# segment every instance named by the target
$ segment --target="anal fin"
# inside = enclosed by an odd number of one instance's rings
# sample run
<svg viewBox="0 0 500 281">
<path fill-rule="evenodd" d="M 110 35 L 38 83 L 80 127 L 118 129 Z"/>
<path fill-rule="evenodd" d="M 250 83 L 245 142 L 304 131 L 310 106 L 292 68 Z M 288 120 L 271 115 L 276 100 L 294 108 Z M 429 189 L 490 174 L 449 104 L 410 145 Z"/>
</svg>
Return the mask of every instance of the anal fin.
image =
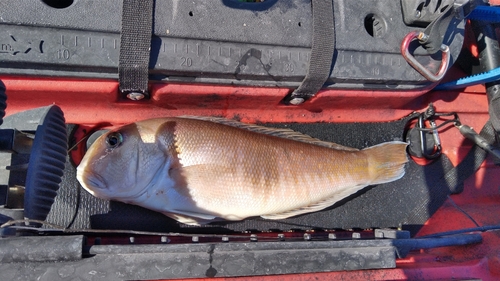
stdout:
<svg viewBox="0 0 500 281">
<path fill-rule="evenodd" d="M 303 214 L 308 213 L 314 212 L 322 210 L 351 195 L 357 192 L 367 186 L 366 184 L 360 184 L 362 185 L 357 185 L 349 187 L 344 188 L 325 200 L 320 201 L 308 206 L 280 213 L 263 215 L 261 217 L 265 219 L 274 220 L 284 219 L 287 218 Z"/>
<path fill-rule="evenodd" d="M 218 219 L 214 216 L 212 216 L 204 214 L 198 214 L 192 213 L 188 214 L 183 212 L 184 213 L 182 213 L 163 212 L 163 214 L 167 216 L 184 224 L 196 226 L 210 223 L 211 222 L 218 221 Z"/>
</svg>

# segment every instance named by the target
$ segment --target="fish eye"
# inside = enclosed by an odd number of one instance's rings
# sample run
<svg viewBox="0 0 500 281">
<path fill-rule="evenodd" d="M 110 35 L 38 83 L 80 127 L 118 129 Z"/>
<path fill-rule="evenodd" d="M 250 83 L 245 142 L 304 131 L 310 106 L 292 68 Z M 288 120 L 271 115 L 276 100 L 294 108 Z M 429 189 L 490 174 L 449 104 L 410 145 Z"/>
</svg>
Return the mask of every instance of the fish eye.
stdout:
<svg viewBox="0 0 500 281">
<path fill-rule="evenodd" d="M 114 133 L 110 133 L 106 138 L 106 143 L 109 148 L 115 148 L 119 146 L 123 141 L 123 137 L 121 133 L 117 132 L 112 132 Z"/>
</svg>

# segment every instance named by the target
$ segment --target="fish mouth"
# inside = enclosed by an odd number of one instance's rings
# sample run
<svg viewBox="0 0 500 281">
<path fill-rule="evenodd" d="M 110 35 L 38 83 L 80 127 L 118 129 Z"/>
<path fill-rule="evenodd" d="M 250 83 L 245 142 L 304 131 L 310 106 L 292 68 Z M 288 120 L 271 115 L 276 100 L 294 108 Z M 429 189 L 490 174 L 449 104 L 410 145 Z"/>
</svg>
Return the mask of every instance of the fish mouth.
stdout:
<svg viewBox="0 0 500 281">
<path fill-rule="evenodd" d="M 79 169 L 77 171 L 77 178 L 83 188 L 93 195 L 95 196 L 100 191 L 98 190 L 103 190 L 107 188 L 107 185 L 105 180 L 100 176 L 99 175 L 83 171 Z"/>
<path fill-rule="evenodd" d="M 90 185 L 99 189 L 103 189 L 106 188 L 106 185 L 104 181 L 100 176 L 96 175 L 88 175 L 86 178 L 86 183 Z"/>
</svg>

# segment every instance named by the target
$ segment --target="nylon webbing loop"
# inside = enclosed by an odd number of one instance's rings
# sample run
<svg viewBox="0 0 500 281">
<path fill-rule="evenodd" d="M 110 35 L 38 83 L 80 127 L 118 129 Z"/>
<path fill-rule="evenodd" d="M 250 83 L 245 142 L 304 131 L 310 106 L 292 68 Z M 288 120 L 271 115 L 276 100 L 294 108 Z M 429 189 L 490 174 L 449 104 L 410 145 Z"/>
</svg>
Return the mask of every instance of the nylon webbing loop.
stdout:
<svg viewBox="0 0 500 281">
<path fill-rule="evenodd" d="M 301 84 L 290 96 L 285 99 L 285 102 L 296 105 L 300 104 L 309 98 L 313 97 L 323 86 L 329 77 L 331 69 L 335 46 L 334 20 L 333 5 L 332 0 L 312 0 L 313 33 L 312 34 L 312 45 L 308 71 L 304 79 Z"/>
<path fill-rule="evenodd" d="M 469 152 L 461 162 L 453 169 L 449 171 L 445 174 L 443 178 L 440 182 L 445 183 L 450 189 L 451 193 L 458 193 L 462 192 L 463 187 L 463 183 L 466 179 L 474 174 L 479 168 L 482 163 L 486 158 L 488 152 L 475 145 Z M 490 119 L 482 129 L 479 134 L 490 144 L 495 144 L 495 131 L 492 125 Z"/>
<path fill-rule="evenodd" d="M 123 0 L 122 19 L 119 64 L 119 88 L 122 95 L 133 100 L 139 100 L 148 97 L 148 72 L 153 24 L 153 8 L 154 0 Z"/>
<path fill-rule="evenodd" d="M 475 144 L 462 161 L 454 168 L 446 172 L 440 179 L 429 186 L 432 189 L 431 196 L 424 201 L 425 204 L 421 204 L 418 208 L 413 209 L 405 220 L 413 223 L 420 222 L 423 226 L 429 215 L 433 213 L 437 210 L 430 210 L 432 206 L 441 206 L 446 199 L 449 193 L 459 193 L 463 191 L 463 185 L 464 181 L 476 172 L 486 158 L 488 153 L 476 145 Z M 481 130 L 480 135 L 486 139 L 492 145 L 495 141 L 495 132 L 489 120 Z M 441 189 L 437 188 L 440 186 L 447 186 L 448 188 Z"/>
</svg>

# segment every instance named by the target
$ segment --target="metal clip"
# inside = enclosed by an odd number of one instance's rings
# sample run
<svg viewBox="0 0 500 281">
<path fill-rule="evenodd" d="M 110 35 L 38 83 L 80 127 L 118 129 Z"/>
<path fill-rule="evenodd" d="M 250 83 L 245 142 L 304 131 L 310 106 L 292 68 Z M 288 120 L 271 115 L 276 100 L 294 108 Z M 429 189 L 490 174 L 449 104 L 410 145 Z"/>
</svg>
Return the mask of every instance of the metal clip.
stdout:
<svg viewBox="0 0 500 281">
<path fill-rule="evenodd" d="M 447 113 L 437 113 L 433 104 L 431 102 L 426 111 L 421 113 L 409 120 L 409 122 L 418 119 L 414 127 L 408 130 L 405 135 L 405 139 L 410 143 L 408 151 L 412 156 L 419 158 L 434 159 L 440 156 L 442 152 L 442 148 L 438 130 L 443 127 L 451 123 L 458 127 L 461 124 L 457 113 L 453 112 Z M 436 120 L 440 120 L 443 122 L 438 125 Z M 443 117 L 453 117 L 451 118 L 445 118 Z"/>
<path fill-rule="evenodd" d="M 436 74 L 434 74 L 419 62 L 416 59 L 409 51 L 409 45 L 414 39 L 418 39 L 420 41 L 426 41 L 427 36 L 424 32 L 414 31 L 407 34 L 403 40 L 401 44 L 401 54 L 409 64 L 423 76 L 430 81 L 435 82 L 440 81 L 444 76 L 448 68 L 450 60 L 450 52 L 449 47 L 443 44 L 441 45 L 442 57 L 441 64 Z"/>
<path fill-rule="evenodd" d="M 442 149 L 440 140 L 438 132 L 436 128 L 436 124 L 434 120 L 429 120 L 430 126 L 431 131 L 419 130 L 420 142 L 420 147 L 422 154 L 422 156 L 428 159 L 435 159 L 441 155 Z M 425 115 L 423 114 L 419 116 L 418 123 L 418 128 L 422 129 L 426 129 L 425 122 Z M 432 135 L 433 142 L 433 146 L 429 148 L 428 143 L 427 136 Z"/>
<path fill-rule="evenodd" d="M 406 141 L 409 142 L 408 152 L 413 156 L 417 158 L 424 158 L 432 160 L 437 158 L 441 155 L 442 151 L 441 142 L 437 131 L 436 126 L 434 121 L 430 122 L 431 126 L 430 128 L 426 128 L 424 114 L 420 114 L 417 118 L 418 120 L 414 127 L 408 130 L 406 134 Z"/>
</svg>

